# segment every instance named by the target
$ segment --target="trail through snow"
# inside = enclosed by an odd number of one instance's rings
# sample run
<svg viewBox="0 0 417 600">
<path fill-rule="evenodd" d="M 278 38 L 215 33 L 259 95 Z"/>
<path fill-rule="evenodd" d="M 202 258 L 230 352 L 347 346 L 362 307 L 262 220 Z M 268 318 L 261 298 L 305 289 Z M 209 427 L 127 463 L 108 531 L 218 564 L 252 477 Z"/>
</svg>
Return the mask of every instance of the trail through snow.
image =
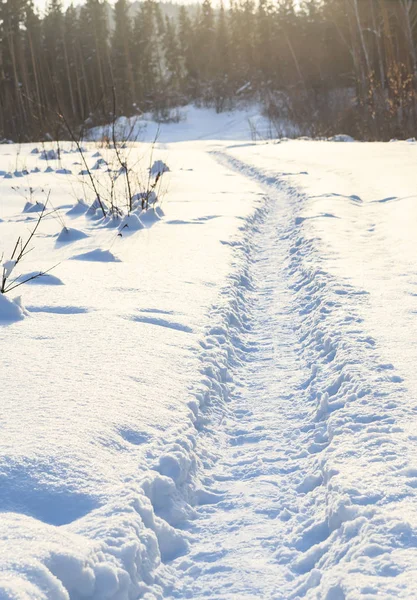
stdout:
<svg viewBox="0 0 417 600">
<path fill-rule="evenodd" d="M 188 558 L 176 561 L 189 579 L 178 597 L 291 599 L 305 597 L 332 600 L 363 597 L 414 597 L 416 536 L 411 523 L 402 521 L 405 514 L 415 519 L 413 454 L 408 421 L 415 419 L 415 405 L 407 403 L 401 379 L 390 364 L 381 366 L 374 340 L 366 334 L 357 306 L 366 303 L 366 293 L 324 271 L 313 240 L 303 238 L 300 226 L 307 198 L 283 181 L 220 153 L 222 161 L 264 186 L 269 201 L 246 252 L 248 270 L 238 282 L 228 321 L 234 323 L 226 335 L 220 334 L 221 342 L 232 340 L 229 378 L 233 382 L 226 413 L 220 420 L 209 421 L 197 444 L 204 467 L 204 483 L 212 495 L 199 509 L 190 531 L 197 539 Z"/>
<path fill-rule="evenodd" d="M 416 176 L 417 144 L 370 144 L 300 141 L 275 143 L 253 142 L 243 130 L 248 116 L 261 128 L 266 124 L 257 112 L 215 116 L 214 112 L 190 109 L 188 122 L 167 126 L 158 145 L 134 144 L 129 151 L 141 179 L 148 177 L 150 158 L 166 165 L 167 196 L 161 208 L 103 220 L 75 149 L 63 143 L 58 156 L 54 144 L 46 144 L 43 154 L 31 145 L 0 147 L 0 251 L 8 258 L 18 235 L 26 236 L 48 194 L 54 209 L 43 222 L 15 280 L 57 265 L 53 273 L 18 288 L 22 298 L 0 297 L 0 322 L 2 401 L 0 459 L 0 598 L 6 600 L 158 600 L 165 598 L 357 600 L 417 598 L 417 474 L 415 421 L 417 408 L 416 349 Z M 84 156 L 105 189 L 113 151 L 89 142 Z M 148 122 L 150 140 L 157 125 Z"/>
</svg>

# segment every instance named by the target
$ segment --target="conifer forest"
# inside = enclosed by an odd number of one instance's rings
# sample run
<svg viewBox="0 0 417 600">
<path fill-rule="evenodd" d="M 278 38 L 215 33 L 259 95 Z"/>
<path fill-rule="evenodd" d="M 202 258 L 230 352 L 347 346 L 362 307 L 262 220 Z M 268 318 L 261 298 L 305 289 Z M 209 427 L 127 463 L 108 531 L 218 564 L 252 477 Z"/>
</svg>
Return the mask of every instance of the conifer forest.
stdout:
<svg viewBox="0 0 417 600">
<path fill-rule="evenodd" d="M 111 5 L 102 0 L 87 0 L 81 5 L 64 8 L 59 0 L 50 0 L 45 12 L 40 14 L 32 0 L 3 0 L 0 4 L 0 137 L 22 142 L 45 137 L 68 138 L 68 126 L 76 131 L 109 121 L 117 115 L 131 116 L 149 112 L 162 121 L 176 118 L 178 107 L 190 103 L 214 107 L 218 113 L 233 108 L 237 103 L 254 100 L 262 103 L 265 113 L 278 128 L 281 120 L 286 119 L 297 125 L 298 131 L 314 136 L 327 135 L 339 130 L 362 139 L 373 140 L 412 135 L 417 121 L 417 3 L 412 0 L 234 0 L 226 4 L 215 4 L 208 0 L 199 5 L 174 5 L 148 0 L 134 4 L 121 0 Z"/>
</svg>

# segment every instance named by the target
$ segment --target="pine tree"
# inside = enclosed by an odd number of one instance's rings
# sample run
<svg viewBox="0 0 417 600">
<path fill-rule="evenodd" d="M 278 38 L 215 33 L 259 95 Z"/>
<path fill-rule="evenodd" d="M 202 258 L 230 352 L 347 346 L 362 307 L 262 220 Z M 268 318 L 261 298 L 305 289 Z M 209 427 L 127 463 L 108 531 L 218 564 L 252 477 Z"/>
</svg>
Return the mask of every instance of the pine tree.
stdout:
<svg viewBox="0 0 417 600">
<path fill-rule="evenodd" d="M 141 110 L 143 111 L 151 109 L 155 99 L 160 80 L 160 60 L 157 47 L 158 41 L 158 36 L 154 10 L 154 2 L 151 0 L 145 0 L 141 5 L 140 9 L 134 21 L 133 34 L 133 61 L 135 77 L 137 84 L 137 91 L 136 100 Z"/>
<path fill-rule="evenodd" d="M 196 22 L 196 32 L 195 45 L 196 57 L 200 86 L 200 93 L 206 102 L 210 101 L 213 93 L 212 86 L 214 75 L 215 28 L 214 17 L 214 12 L 212 7 L 211 0 L 203 0 L 200 17 Z"/>
<path fill-rule="evenodd" d="M 26 91 L 32 110 L 32 115 L 36 117 L 36 123 L 33 118 L 30 128 L 41 136 L 47 117 L 47 98 L 45 97 L 44 80 L 41 58 L 42 56 L 42 23 L 40 17 L 35 11 L 32 0 L 27 2 L 25 14 L 25 63 L 26 61 L 29 76 L 30 86 Z"/>
<path fill-rule="evenodd" d="M 128 5 L 126 0 L 117 0 L 114 10 L 114 30 L 112 38 L 111 47 L 112 86 L 115 88 L 117 104 L 116 108 L 119 113 L 130 115 L 132 111 L 135 94 L 135 83 L 133 75 L 132 60 L 132 31 L 131 24 L 128 12 Z"/>
<path fill-rule="evenodd" d="M 182 93 L 185 99 L 189 100 L 197 98 L 198 93 L 198 68 L 196 58 L 196 53 L 194 49 L 195 43 L 195 36 L 190 17 L 184 5 L 181 5 L 179 12 L 178 23 L 178 32 L 180 56 L 184 77 L 182 84 Z"/>
<path fill-rule="evenodd" d="M 213 69 L 215 74 L 213 85 L 213 90 L 216 109 L 218 113 L 224 110 L 227 101 L 231 96 L 232 91 L 230 79 L 231 65 L 229 43 L 229 39 L 228 24 L 225 9 L 222 1 L 216 22 L 215 43 L 215 53 Z"/>
<path fill-rule="evenodd" d="M 27 126 L 30 116 L 25 95 L 28 91 L 28 86 L 26 66 L 24 58 L 24 45 L 21 25 L 24 21 L 26 0 L 17 0 L 0 4 L 0 22 L 1 60 L 0 64 L 1 74 L 1 87 L 0 92 L 2 115 L 2 130 L 20 137 L 24 135 L 24 130 Z"/>
<path fill-rule="evenodd" d="M 183 76 L 180 57 L 180 50 L 176 33 L 175 26 L 170 18 L 166 17 L 165 33 L 163 39 L 165 68 L 166 74 L 165 81 L 166 95 L 169 99 L 169 104 L 174 106 L 178 104 L 180 100 L 180 92 Z"/>
<path fill-rule="evenodd" d="M 103 101 L 108 99 L 111 94 L 110 60 L 108 42 L 107 4 L 101 0 L 87 0 L 80 10 L 80 30 L 82 55 L 87 81 L 89 82 L 90 96 L 90 101 L 89 112 L 94 111 L 97 105 L 103 107 Z"/>
</svg>

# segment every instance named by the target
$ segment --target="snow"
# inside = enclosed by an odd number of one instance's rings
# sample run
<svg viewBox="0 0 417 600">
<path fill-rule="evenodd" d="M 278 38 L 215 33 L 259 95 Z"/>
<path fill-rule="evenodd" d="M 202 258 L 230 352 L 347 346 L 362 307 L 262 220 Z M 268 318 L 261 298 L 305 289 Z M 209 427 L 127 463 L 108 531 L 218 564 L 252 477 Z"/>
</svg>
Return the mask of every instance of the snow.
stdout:
<svg viewBox="0 0 417 600">
<path fill-rule="evenodd" d="M 25 315 L 25 311 L 21 303 L 20 297 L 12 300 L 8 296 L 4 294 L 0 294 L 0 323 L 4 324 L 22 319 Z"/>
<path fill-rule="evenodd" d="M 132 213 L 124 216 L 120 223 L 119 228 L 120 233 L 132 232 L 137 231 L 144 228 L 144 225 L 140 218 L 137 214 Z"/>
<path fill-rule="evenodd" d="M 11 274 L 16 264 L 16 260 L 8 260 L 3 263 L 2 268 L 3 266 L 3 277 L 7 279 Z"/>
<path fill-rule="evenodd" d="M 104 219 L 88 177 L 70 173 L 76 151 L 70 143 L 61 144 L 59 164 L 46 173 L 37 169 L 43 153 L 58 152 L 53 142 L 34 153 L 35 145 L 21 145 L 17 168 L 12 146 L 0 147 L 0 167 L 6 173 L 28 169 L 18 194 L 7 176 L 0 178 L 0 249 L 6 269 L 18 236 L 26 237 L 40 215 L 22 211 L 31 194 L 41 203 L 51 201 L 28 253 L 12 270 L 19 280 L 54 267 L 53 271 L 18 288 L 23 300 L 0 294 L 0 336 L 3 349 L 0 484 L 0 598 L 29 600 L 64 599 L 208 598 L 340 599 L 416 597 L 417 468 L 414 425 L 417 399 L 415 324 L 415 232 L 416 144 L 398 141 L 388 144 L 349 142 L 343 134 L 331 141 L 253 141 L 247 115 L 267 130 L 267 125 L 255 109 L 222 115 L 188 107 L 186 121 L 161 127 L 155 144 L 156 125 L 147 120 L 141 140 L 127 149 L 136 173 L 134 194 L 139 201 L 143 192 L 136 182 L 145 181 L 155 161 L 168 167 L 149 210 L 128 206 L 122 173 L 113 192 L 120 209 Z M 115 170 L 114 150 L 88 142 L 84 155 L 91 169 L 101 158 Z M 102 168 L 93 171 L 104 199 L 110 178 Z"/>
<path fill-rule="evenodd" d="M 56 239 L 57 243 L 69 243 L 88 237 L 88 234 L 82 231 L 78 230 L 74 228 L 70 228 L 64 227 L 59 234 Z M 68 211 L 67 214 L 68 216 Z"/>
<path fill-rule="evenodd" d="M 112 251 L 100 249 L 97 249 L 70 257 L 75 260 L 95 261 L 102 262 L 116 262 L 120 260 L 111 252 Z"/>
<path fill-rule="evenodd" d="M 29 285 L 63 285 L 63 281 L 58 277 L 49 273 L 44 273 L 40 271 L 33 271 L 31 272 L 26 272 L 20 275 L 16 279 L 15 281 L 24 282 Z"/>
<path fill-rule="evenodd" d="M 45 205 L 43 203 L 39 202 L 35 202 L 35 203 L 29 201 L 27 202 L 26 202 L 23 208 L 23 212 L 28 213 L 37 212 L 41 212 L 45 209 Z"/>
<path fill-rule="evenodd" d="M 160 174 L 162 174 L 169 171 L 170 170 L 168 166 L 162 160 L 158 160 L 153 163 L 152 167 L 150 167 L 150 171 L 151 175 L 156 176 Z"/>
</svg>

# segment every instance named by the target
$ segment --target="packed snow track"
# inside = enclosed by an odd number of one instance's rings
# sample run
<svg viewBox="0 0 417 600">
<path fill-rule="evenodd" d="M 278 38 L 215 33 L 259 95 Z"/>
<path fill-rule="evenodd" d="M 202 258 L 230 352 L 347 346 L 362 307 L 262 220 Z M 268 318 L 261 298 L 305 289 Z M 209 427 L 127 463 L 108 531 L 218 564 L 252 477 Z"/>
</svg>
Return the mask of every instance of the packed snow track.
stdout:
<svg viewBox="0 0 417 600">
<path fill-rule="evenodd" d="M 417 598 L 417 576 L 416 345 L 417 284 L 415 223 L 417 143 L 370 144 L 300 141 L 275 143 L 253 142 L 243 136 L 245 115 L 216 115 L 190 110 L 190 123 L 169 126 L 152 152 L 169 166 L 166 197 L 157 210 L 139 213 L 135 229 L 113 228 L 86 205 L 74 204 L 73 191 L 92 195 L 86 184 L 72 178 L 77 159 L 69 143 L 58 161 L 52 156 L 43 170 L 33 146 L 24 146 L 16 159 L 10 146 L 0 149 L 5 176 L 0 179 L 0 252 L 6 252 L 36 219 L 16 191 L 49 189 L 51 201 L 66 223 L 60 234 L 54 214 L 43 221 L 32 252 L 25 258 L 23 277 L 58 264 L 52 274 L 20 287 L 21 300 L 0 296 L 3 400 L 0 453 L 0 599 L 11 600 L 264 599 L 355 600 L 361 598 Z M 97 147 L 91 143 L 85 153 L 92 166 L 97 163 Z M 196 116 L 202 123 L 191 141 L 185 141 Z M 138 159 L 147 151 L 137 146 Z"/>
</svg>

